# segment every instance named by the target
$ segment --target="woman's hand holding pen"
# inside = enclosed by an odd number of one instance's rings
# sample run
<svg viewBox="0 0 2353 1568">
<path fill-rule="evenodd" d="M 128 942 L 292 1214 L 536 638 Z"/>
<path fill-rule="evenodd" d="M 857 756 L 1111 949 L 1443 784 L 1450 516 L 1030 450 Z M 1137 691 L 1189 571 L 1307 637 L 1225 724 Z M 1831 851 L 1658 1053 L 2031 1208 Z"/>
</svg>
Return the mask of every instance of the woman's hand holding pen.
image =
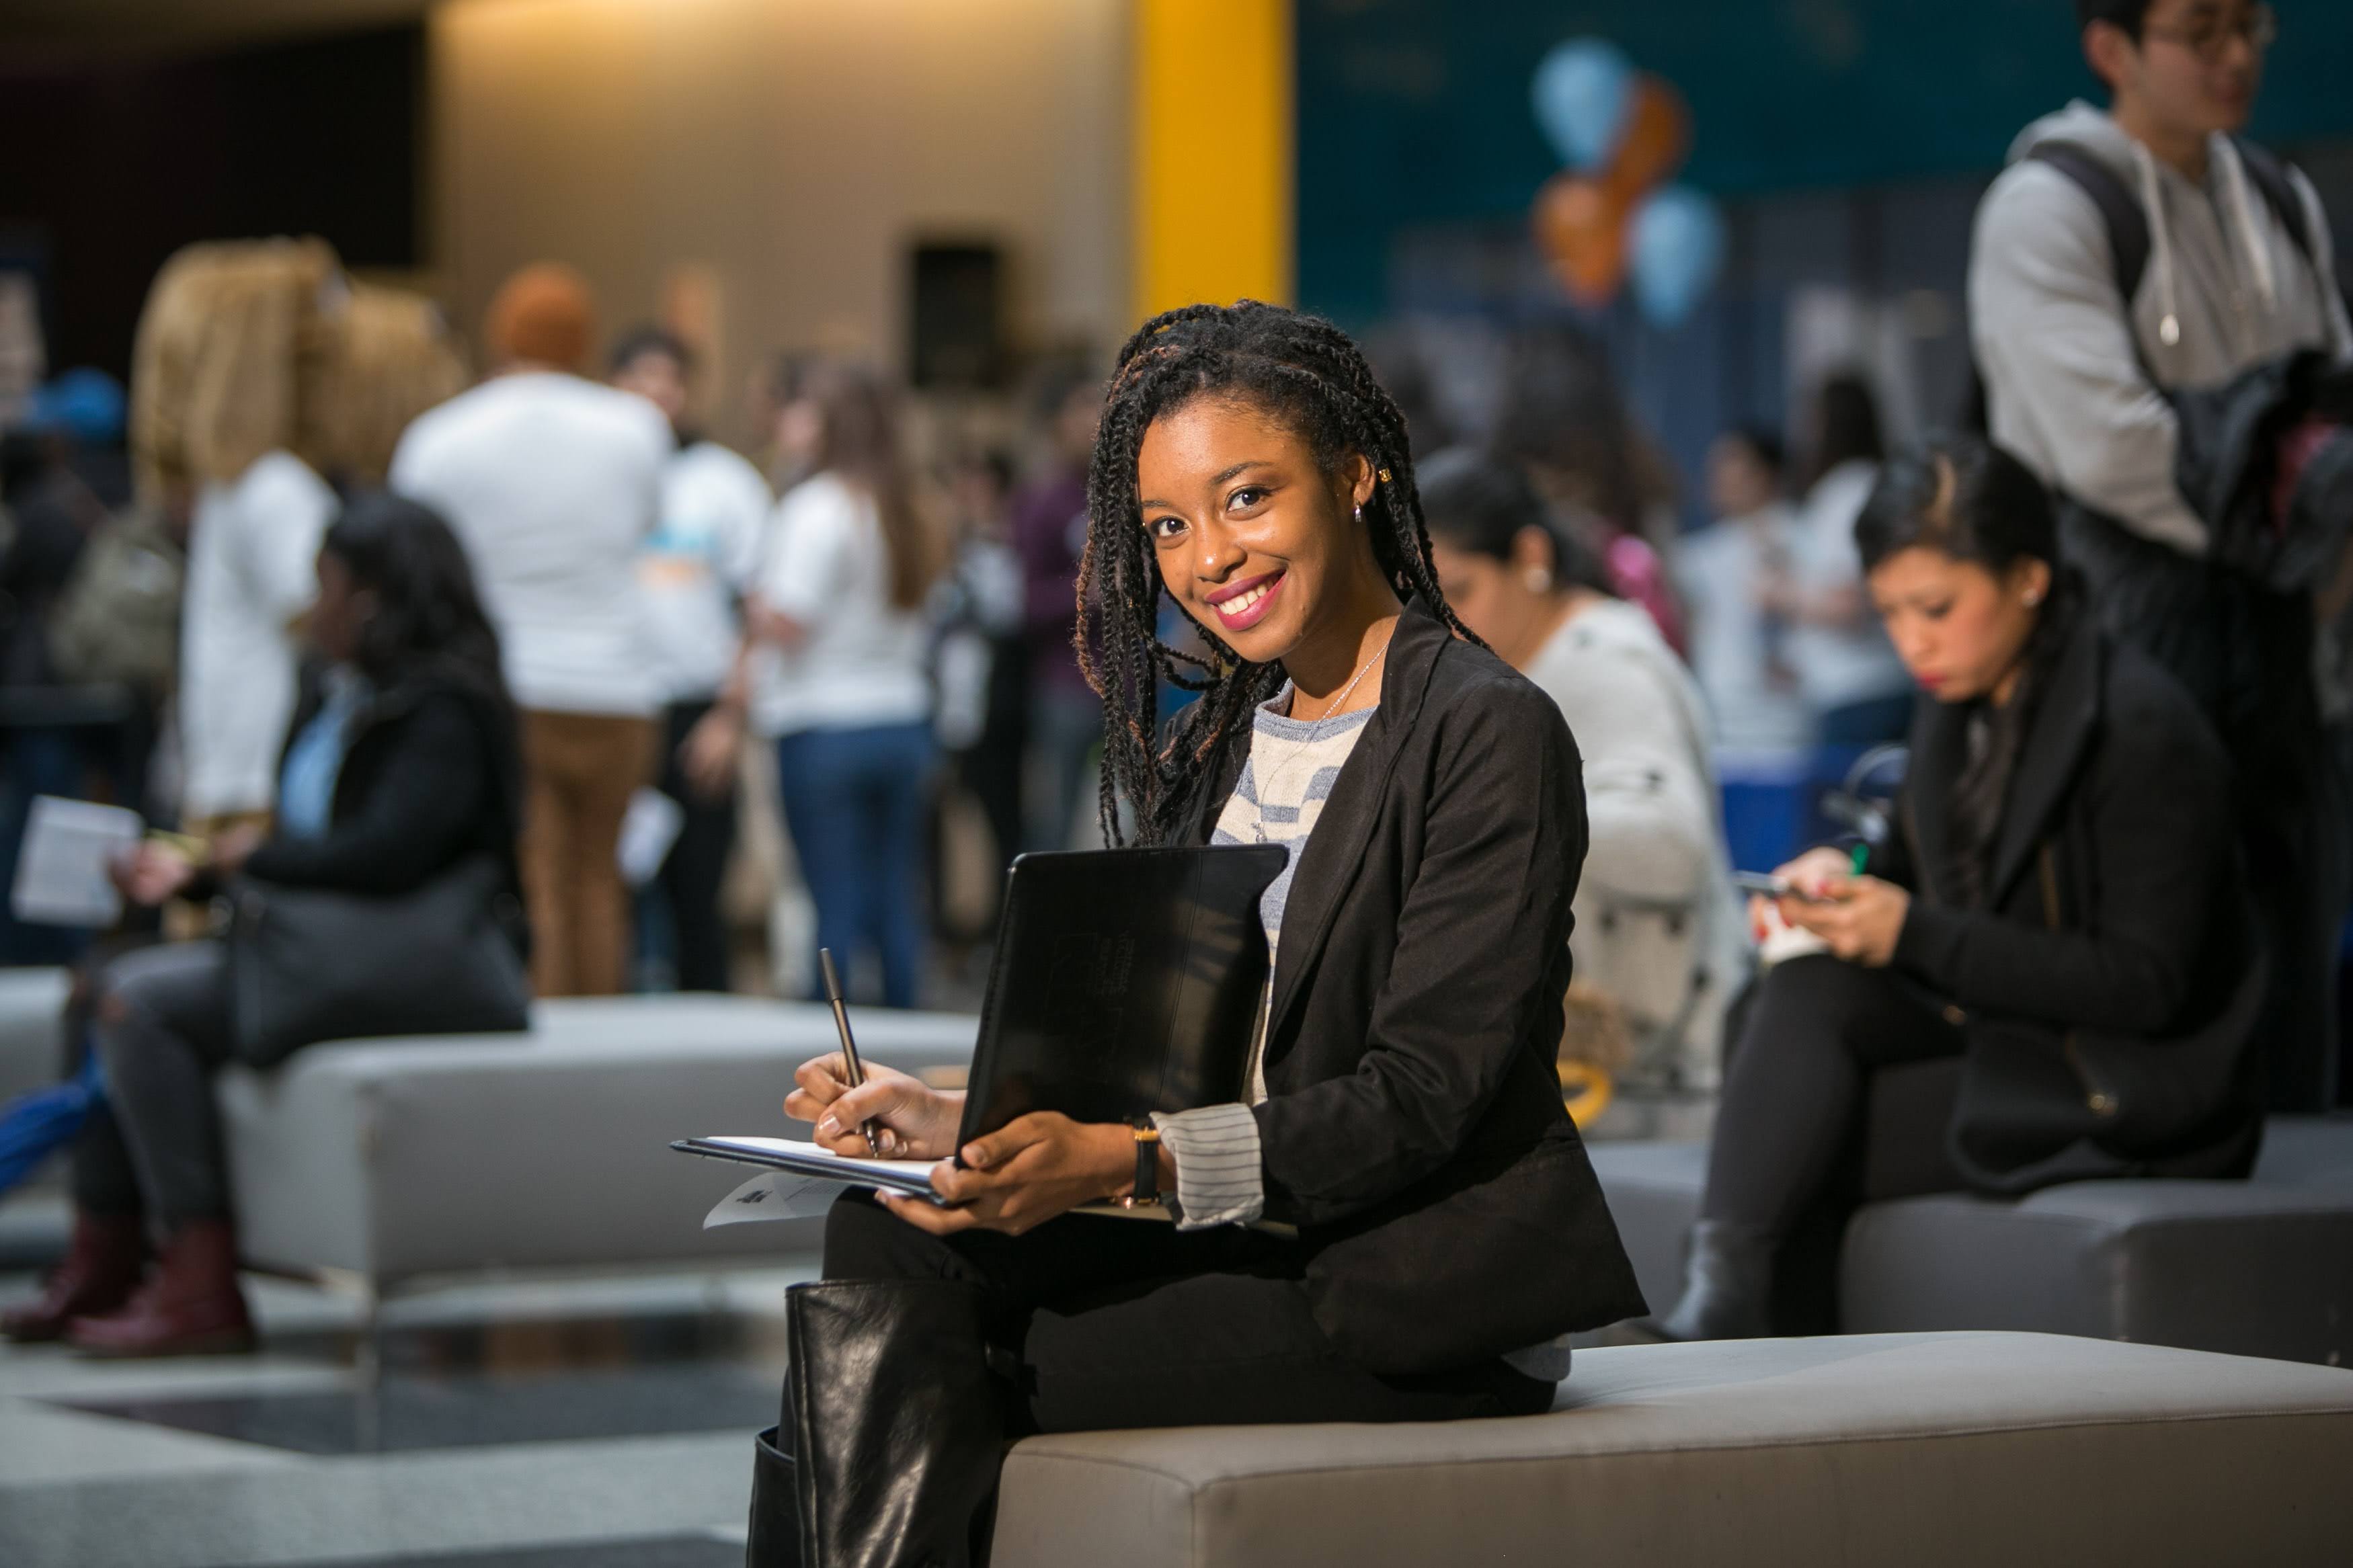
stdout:
<svg viewBox="0 0 2353 1568">
<path fill-rule="evenodd" d="M 923 1199 L 879 1193 L 875 1196 L 893 1213 L 917 1227 L 940 1235 L 975 1228 L 1018 1235 L 1083 1205 L 1131 1193 L 1136 1163 L 1133 1130 L 1124 1125 L 1079 1123 L 1057 1111 L 1027 1114 L 962 1149 L 963 1166 L 944 1164 L 933 1171 L 933 1186 L 953 1207 L 942 1207 Z M 1164 1184 L 1174 1186 L 1166 1148 L 1162 1152 Z"/>
<path fill-rule="evenodd" d="M 871 1062 L 865 1064 L 865 1083 L 850 1089 L 842 1056 L 835 1053 L 804 1063 L 795 1073 L 797 1087 L 783 1102 L 787 1116 L 816 1123 L 815 1141 L 835 1153 L 862 1158 L 874 1156 L 860 1130 L 863 1123 L 872 1121 L 881 1154 L 885 1158 L 944 1159 L 953 1152 L 963 1110 L 963 1093 L 933 1089 L 913 1077 Z"/>
<path fill-rule="evenodd" d="M 1135 1166 L 1134 1134 L 1125 1124 L 1082 1124 L 1054 1111 L 1027 1114 L 964 1147 L 962 1167 L 948 1163 L 965 1109 L 963 1092 L 933 1089 L 914 1078 L 869 1061 L 864 1084 L 850 1089 L 843 1058 L 836 1053 L 804 1063 L 796 1072 L 797 1087 L 783 1103 L 787 1116 L 815 1123 L 815 1141 L 838 1155 L 871 1157 L 860 1124 L 871 1122 L 884 1157 L 940 1160 L 931 1177 L 934 1187 L 954 1208 L 878 1192 L 875 1196 L 902 1219 L 935 1234 L 978 1228 L 1019 1234 L 1086 1204 L 1124 1195 L 1133 1190 Z M 1165 1145 L 1160 1150 L 1160 1187 L 1175 1191 L 1173 1159 Z"/>
</svg>

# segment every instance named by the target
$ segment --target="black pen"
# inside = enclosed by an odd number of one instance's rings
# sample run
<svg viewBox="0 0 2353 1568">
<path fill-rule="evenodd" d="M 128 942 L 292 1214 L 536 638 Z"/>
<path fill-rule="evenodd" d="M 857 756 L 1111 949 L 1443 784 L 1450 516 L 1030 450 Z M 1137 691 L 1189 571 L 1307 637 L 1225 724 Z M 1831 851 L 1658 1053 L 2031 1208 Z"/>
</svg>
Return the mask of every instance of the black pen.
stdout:
<svg viewBox="0 0 2353 1568">
<path fill-rule="evenodd" d="M 820 947 L 819 958 L 824 985 L 836 1024 L 843 1058 L 848 1086 L 853 1089 L 864 1084 L 865 1077 L 849 1026 L 842 991 L 829 949 Z M 860 1129 L 876 1157 L 882 1155 L 879 1141 L 869 1121 L 860 1121 Z"/>
</svg>

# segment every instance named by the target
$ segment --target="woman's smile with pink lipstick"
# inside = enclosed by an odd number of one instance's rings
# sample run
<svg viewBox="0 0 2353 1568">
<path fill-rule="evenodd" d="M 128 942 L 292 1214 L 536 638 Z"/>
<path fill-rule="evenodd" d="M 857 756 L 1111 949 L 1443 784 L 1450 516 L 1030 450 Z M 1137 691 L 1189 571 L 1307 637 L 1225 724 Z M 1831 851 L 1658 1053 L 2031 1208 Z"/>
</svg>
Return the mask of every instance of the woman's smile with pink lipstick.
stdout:
<svg viewBox="0 0 2353 1568">
<path fill-rule="evenodd" d="M 1223 626 L 1229 631 L 1242 631 L 1254 625 L 1270 613 L 1286 575 L 1282 569 L 1241 580 L 1205 595 L 1205 600 L 1216 612 Z"/>
</svg>

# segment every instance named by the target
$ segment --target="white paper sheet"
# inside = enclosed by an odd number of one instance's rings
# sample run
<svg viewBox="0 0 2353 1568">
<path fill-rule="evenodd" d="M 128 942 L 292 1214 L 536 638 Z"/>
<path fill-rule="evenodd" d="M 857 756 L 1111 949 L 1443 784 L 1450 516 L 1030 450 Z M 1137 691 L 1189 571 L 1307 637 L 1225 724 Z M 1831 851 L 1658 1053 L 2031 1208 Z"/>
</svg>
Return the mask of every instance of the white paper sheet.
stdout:
<svg viewBox="0 0 2353 1568">
<path fill-rule="evenodd" d="M 720 1147 L 816 1160 L 841 1168 L 839 1184 L 859 1184 L 860 1175 L 879 1175 L 902 1181 L 911 1175 L 923 1178 L 939 1161 L 933 1159 L 878 1159 L 840 1155 L 816 1142 L 759 1136 L 707 1136 L 699 1142 Z"/>
<path fill-rule="evenodd" d="M 702 1226 L 707 1229 L 727 1225 L 822 1217 L 841 1192 L 841 1183 L 776 1170 L 763 1172 L 738 1186 L 710 1211 Z"/>
<path fill-rule="evenodd" d="M 121 915 L 121 900 L 108 874 L 111 862 L 140 843 L 145 826 L 137 813 L 123 808 L 44 795 L 34 799 L 24 835 L 12 896 L 12 910 L 18 920 L 31 923 L 103 929 L 111 926 Z"/>
</svg>

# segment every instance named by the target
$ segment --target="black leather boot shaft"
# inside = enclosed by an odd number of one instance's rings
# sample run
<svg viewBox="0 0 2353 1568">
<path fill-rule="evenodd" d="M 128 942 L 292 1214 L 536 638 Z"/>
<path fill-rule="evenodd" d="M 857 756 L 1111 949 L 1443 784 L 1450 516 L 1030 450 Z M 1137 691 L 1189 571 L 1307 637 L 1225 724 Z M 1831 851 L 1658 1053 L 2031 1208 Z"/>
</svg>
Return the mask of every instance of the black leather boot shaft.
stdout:
<svg viewBox="0 0 2353 1568">
<path fill-rule="evenodd" d="M 786 1414 L 800 1521 L 801 1568 L 975 1568 L 984 1562 L 1007 1429 L 1006 1390 L 991 1373 L 981 1324 L 979 1293 L 970 1286 L 944 1280 L 845 1280 L 796 1287 L 786 1293 L 788 1373 Z"/>
<path fill-rule="evenodd" d="M 746 1549 L 746 1568 L 801 1568 L 800 1519 L 795 1466 L 791 1457 L 779 1447 L 779 1429 L 771 1428 L 755 1437 L 755 1458 Z"/>
</svg>

